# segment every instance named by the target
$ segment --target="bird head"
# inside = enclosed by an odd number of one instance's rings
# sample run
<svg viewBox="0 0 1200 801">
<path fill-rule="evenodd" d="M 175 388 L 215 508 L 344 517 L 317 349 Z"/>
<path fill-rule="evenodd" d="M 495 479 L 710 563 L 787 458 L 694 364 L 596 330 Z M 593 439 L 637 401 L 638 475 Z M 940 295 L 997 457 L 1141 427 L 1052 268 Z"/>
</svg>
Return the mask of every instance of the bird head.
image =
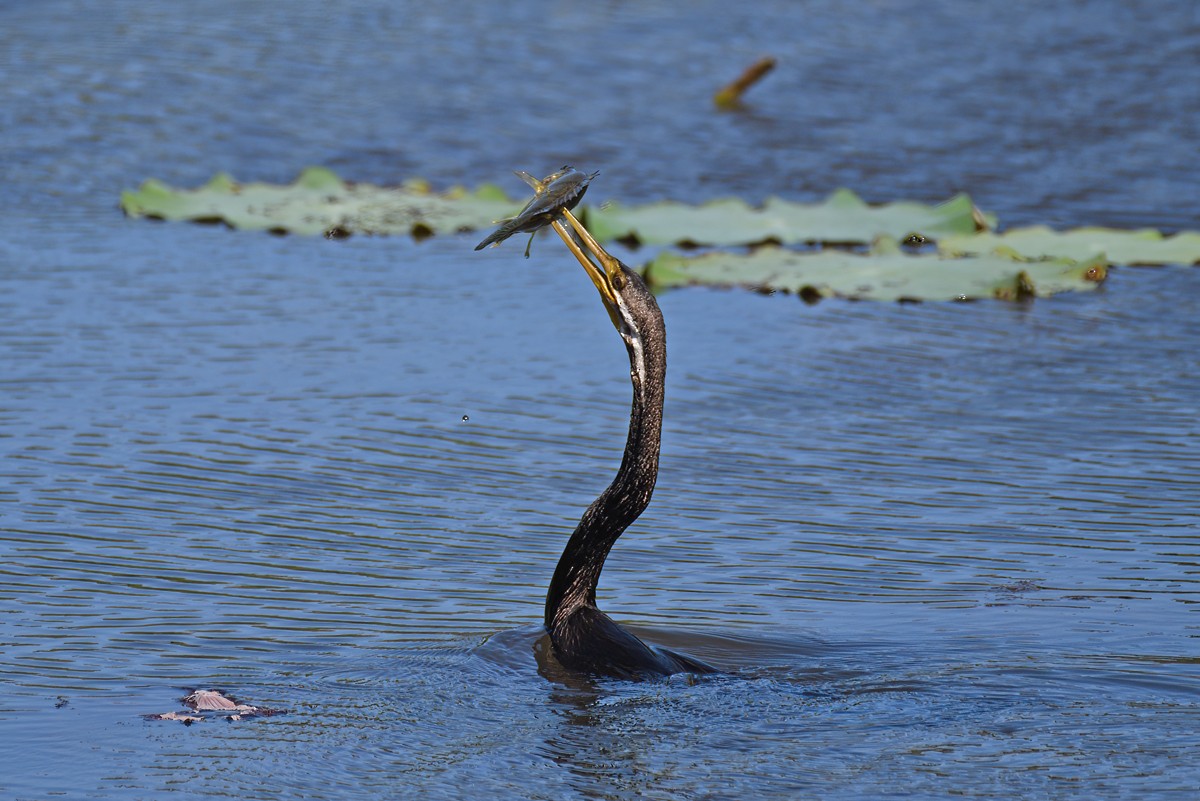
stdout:
<svg viewBox="0 0 1200 801">
<path fill-rule="evenodd" d="M 648 314 L 661 317 L 657 304 L 644 282 L 638 274 L 604 249 L 569 210 L 564 210 L 554 225 L 556 231 L 582 266 L 596 288 L 614 326 L 623 337 L 637 336 Z"/>
</svg>

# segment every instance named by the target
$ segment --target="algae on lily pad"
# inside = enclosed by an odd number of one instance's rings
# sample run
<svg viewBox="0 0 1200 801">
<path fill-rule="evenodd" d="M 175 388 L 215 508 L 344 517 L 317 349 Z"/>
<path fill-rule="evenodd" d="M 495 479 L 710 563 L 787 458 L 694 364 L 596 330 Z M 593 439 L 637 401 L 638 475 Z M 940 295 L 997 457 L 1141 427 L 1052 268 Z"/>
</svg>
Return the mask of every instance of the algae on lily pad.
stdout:
<svg viewBox="0 0 1200 801">
<path fill-rule="evenodd" d="M 139 190 L 122 192 L 121 205 L 126 214 L 160 219 L 226 223 L 233 228 L 315 235 L 328 233 L 411 234 L 418 236 L 472 230 L 489 226 L 496 220 L 514 213 L 520 206 L 495 187 L 485 186 L 471 193 L 461 188 L 434 194 L 425 182 L 413 181 L 395 189 L 347 182 L 325 168 L 308 168 L 293 183 L 285 186 L 260 183 L 239 184 L 226 174 L 219 174 L 197 190 L 178 190 L 154 180 L 146 181 Z"/>
<path fill-rule="evenodd" d="M 1093 289 L 1107 277 L 1103 258 L 1080 261 L 1065 259 L 1028 260 L 1005 252 L 950 259 L 934 253 L 908 254 L 893 239 L 880 240 L 869 254 L 835 249 L 801 252 L 774 246 L 760 248 L 748 253 L 714 252 L 691 258 L 665 252 L 647 265 L 644 272 L 649 283 L 657 289 L 685 285 L 737 286 L 792 292 L 808 300 L 827 297 L 889 301 L 906 300 L 940 301 L 991 298 L 1011 300 Z"/>
<path fill-rule="evenodd" d="M 783 243 L 868 243 L 883 235 L 900 240 L 915 234 L 934 240 L 953 234 L 971 234 L 994 227 L 995 217 L 981 213 L 965 193 L 936 206 L 906 201 L 871 206 L 848 189 L 838 190 L 821 203 L 805 204 L 770 197 L 760 209 L 737 199 L 716 200 L 698 206 L 669 201 L 637 206 L 624 206 L 614 203 L 602 208 L 588 207 L 584 223 L 598 240 L 631 239 L 644 244 L 746 245 L 772 241 Z"/>
<path fill-rule="evenodd" d="M 938 240 L 939 249 L 943 254 L 955 256 L 994 252 L 998 248 L 1007 248 L 1026 257 L 1052 256 L 1081 259 L 1102 256 L 1111 264 L 1131 264 L 1148 265 L 1200 263 L 1200 232 L 1187 231 L 1167 236 L 1153 229 L 1125 230 L 1090 227 L 1056 231 L 1044 226 L 1011 229 L 1001 234 L 990 232 L 964 236 L 952 236 Z"/>
</svg>

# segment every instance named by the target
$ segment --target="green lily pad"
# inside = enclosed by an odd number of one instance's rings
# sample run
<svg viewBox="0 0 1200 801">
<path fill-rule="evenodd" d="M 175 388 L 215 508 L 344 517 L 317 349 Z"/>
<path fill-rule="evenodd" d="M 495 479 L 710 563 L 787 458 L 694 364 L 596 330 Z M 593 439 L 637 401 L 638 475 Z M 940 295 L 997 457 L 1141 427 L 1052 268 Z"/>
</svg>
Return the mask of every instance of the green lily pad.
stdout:
<svg viewBox="0 0 1200 801">
<path fill-rule="evenodd" d="M 629 239 L 646 244 L 746 245 L 771 241 L 782 243 L 868 243 L 883 235 L 900 239 L 916 234 L 932 240 L 955 234 L 970 234 L 995 226 L 995 217 L 981 213 L 966 194 L 960 194 L 944 203 L 934 206 L 907 201 L 870 206 L 849 189 L 838 190 L 822 203 L 806 204 L 771 198 L 759 209 L 739 199 L 723 199 L 696 206 L 671 201 L 628 207 L 613 203 L 601 208 L 588 207 L 585 224 L 598 240 Z"/>
<path fill-rule="evenodd" d="M 1027 257 L 1052 256 L 1075 258 L 1103 257 L 1111 264 L 1141 264 L 1148 265 L 1200 263 L 1200 232 L 1188 231 L 1169 236 L 1152 229 L 1126 230 L 1099 228 L 1084 228 L 1056 231 L 1043 226 L 1011 229 L 1002 234 L 986 233 L 964 236 L 949 236 L 938 241 L 939 251 L 945 255 L 958 256 L 993 252 L 1002 247 Z"/>
<path fill-rule="evenodd" d="M 666 252 L 649 263 L 644 270 L 648 282 L 657 289 L 685 285 L 739 286 L 796 293 L 807 300 L 829 297 L 890 301 L 907 300 L 937 301 L 988 298 L 1014 300 L 1096 288 L 1107 276 L 1103 257 L 1080 261 L 1065 259 L 1030 260 L 1004 252 L 948 259 L 935 253 L 908 254 L 893 240 L 880 240 L 869 254 L 830 249 L 803 253 L 771 245 L 746 253 L 714 252 L 691 258 Z"/>
<path fill-rule="evenodd" d="M 473 192 L 458 188 L 445 193 L 434 193 L 425 182 L 413 181 L 395 189 L 347 182 L 325 168 L 308 168 L 292 184 L 284 186 L 261 183 L 239 184 L 226 174 L 219 174 L 197 190 L 178 190 L 154 180 L 146 181 L 139 190 L 122 192 L 121 205 L 126 214 L 159 219 L 222 222 L 234 228 L 314 235 L 321 234 L 346 235 L 351 233 L 427 235 L 472 230 L 489 226 L 496 220 L 515 213 L 521 206 L 494 186 L 483 186 Z"/>
<path fill-rule="evenodd" d="M 639 206 L 612 205 L 586 208 L 580 215 L 598 240 L 630 239 L 650 244 L 699 244 L 729 246 L 766 242 L 838 244 L 903 239 L 915 234 L 937 241 L 940 256 L 906 254 L 882 245 L 869 257 L 833 250 L 802 254 L 768 247 L 750 255 L 713 254 L 692 260 L 665 254 L 650 265 L 651 275 L 659 283 L 727 283 L 853 297 L 944 299 L 1014 293 L 1037 295 L 1095 286 L 1094 264 L 1200 264 L 1200 231 L 1166 236 L 1154 230 L 1127 231 L 1097 228 L 1056 231 L 1041 226 L 994 233 L 995 218 L 981 213 L 965 194 L 937 206 L 906 202 L 870 206 L 849 190 L 838 190 L 822 203 L 804 204 L 771 198 L 759 209 L 735 198 L 694 205 L 669 201 Z M 129 216 L 221 223 L 237 228 L 314 235 L 383 234 L 424 236 L 482 229 L 517 212 L 521 204 L 493 185 L 435 193 L 425 181 L 414 180 L 395 188 L 351 183 L 324 168 L 308 168 L 291 184 L 240 183 L 223 173 L 195 190 L 180 190 L 150 179 L 139 190 L 123 192 L 120 205 Z"/>
<path fill-rule="evenodd" d="M 149 179 L 138 190 L 122 192 L 121 207 L 130 216 L 227 224 L 233 228 L 304 234 L 413 234 L 419 236 L 481 229 L 518 212 L 521 203 L 490 184 L 473 191 L 457 188 L 444 193 L 433 192 L 425 181 L 411 181 L 397 188 L 347 182 L 325 168 L 308 168 L 291 184 L 239 183 L 223 172 L 198 189 L 177 189 Z M 870 206 L 849 190 L 838 190 L 822 203 L 804 204 L 771 198 L 760 209 L 734 198 L 696 206 L 671 201 L 639 206 L 590 207 L 580 212 L 591 232 L 601 241 L 624 238 L 657 244 L 684 243 L 730 245 L 777 242 L 866 243 L 882 235 L 903 238 L 915 233 L 933 239 L 991 228 L 996 220 L 979 212 L 965 194 L 937 206 L 906 202 Z"/>
</svg>

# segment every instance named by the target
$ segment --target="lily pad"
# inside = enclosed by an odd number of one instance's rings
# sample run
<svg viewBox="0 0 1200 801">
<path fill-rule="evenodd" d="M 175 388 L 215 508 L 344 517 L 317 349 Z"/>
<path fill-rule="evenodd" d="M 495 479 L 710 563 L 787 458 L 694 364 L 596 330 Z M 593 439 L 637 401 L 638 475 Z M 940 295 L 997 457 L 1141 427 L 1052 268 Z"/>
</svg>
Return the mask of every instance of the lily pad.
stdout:
<svg viewBox="0 0 1200 801">
<path fill-rule="evenodd" d="M 239 183 L 223 172 L 198 189 L 178 189 L 150 179 L 137 190 L 122 192 L 121 207 L 130 216 L 226 224 L 234 228 L 302 234 L 412 234 L 418 236 L 482 229 L 518 212 L 521 204 L 492 184 L 470 191 L 459 187 L 443 193 L 433 192 L 425 181 L 415 180 L 395 188 L 346 182 L 327 168 L 306 168 L 293 184 Z M 735 198 L 694 205 L 670 201 L 638 206 L 610 205 L 604 208 L 590 207 L 580 214 L 597 240 L 630 239 L 650 244 L 684 244 L 739 245 L 774 241 L 782 243 L 867 243 L 879 236 L 902 238 L 915 234 L 934 239 L 992 228 L 995 218 L 979 212 L 964 194 L 936 206 L 910 202 L 869 205 L 849 190 L 837 190 L 823 203 L 806 204 L 771 198 L 759 209 Z"/>
<path fill-rule="evenodd" d="M 588 208 L 584 222 L 598 240 L 631 239 L 644 244 L 746 245 L 771 241 L 782 243 L 868 243 L 883 235 L 901 240 L 915 234 L 932 240 L 955 234 L 965 235 L 995 227 L 995 217 L 981 213 L 964 193 L 936 206 L 904 201 L 871 206 L 850 190 L 839 189 L 822 203 L 806 204 L 771 198 L 759 209 L 739 199 L 723 199 L 696 206 L 671 201 L 628 207 L 613 203 L 601 209 Z"/>
<path fill-rule="evenodd" d="M 773 198 L 757 208 L 735 198 L 694 205 L 669 201 L 638 206 L 610 205 L 585 209 L 580 215 L 599 240 L 625 239 L 651 244 L 735 246 L 762 243 L 863 244 L 883 238 L 893 243 L 877 247 L 869 256 L 827 249 L 811 254 L 766 247 L 750 255 L 727 253 L 689 259 L 664 254 L 649 266 L 651 277 L 660 284 L 701 283 L 744 285 L 847 297 L 938 299 L 1006 295 L 1042 294 L 1095 287 L 1098 264 L 1200 264 L 1200 231 L 1165 236 L 1157 231 L 1086 228 L 1058 231 L 1039 226 L 994 233 L 995 217 L 981 213 L 965 194 L 938 205 L 902 202 L 871 206 L 849 190 L 839 190 L 821 203 L 804 204 Z M 521 204 L 496 186 L 435 192 L 420 179 L 395 187 L 350 183 L 325 168 L 308 168 L 291 184 L 240 183 L 222 173 L 198 189 L 180 190 L 153 180 L 122 194 L 121 207 L 131 216 L 228 224 L 234 228 L 336 236 L 356 233 L 424 236 L 482 229 L 518 212 Z M 900 253 L 893 242 L 915 234 L 937 241 L 940 256 Z"/>
<path fill-rule="evenodd" d="M 694 284 L 749 287 L 760 290 L 793 292 L 808 300 L 830 297 L 892 301 L 936 301 L 987 298 L 1014 300 L 1096 288 L 1107 275 L 1103 257 L 1080 261 L 1064 258 L 1040 260 L 1023 259 L 1009 251 L 948 259 L 935 253 L 912 254 L 904 252 L 894 239 L 880 240 L 869 254 L 835 249 L 801 252 L 775 246 L 762 247 L 749 253 L 714 252 L 691 258 L 665 252 L 644 267 L 647 280 L 655 289 Z"/>
<path fill-rule="evenodd" d="M 428 235 L 473 230 L 491 225 L 494 220 L 514 214 L 521 206 L 494 186 L 484 186 L 472 192 L 459 188 L 443 193 L 434 193 L 425 182 L 415 181 L 393 188 L 346 182 L 325 168 L 308 168 L 291 184 L 239 183 L 222 173 L 197 190 L 178 190 L 154 180 L 146 181 L 139 190 L 123 192 L 120 205 L 126 214 L 159 219 L 222 222 L 234 228 L 305 234 L 347 235 L 351 233 Z"/>
<path fill-rule="evenodd" d="M 1055 256 L 1074 258 L 1104 257 L 1110 264 L 1131 264 L 1148 265 L 1200 263 L 1200 232 L 1185 231 L 1168 237 L 1153 229 L 1123 230 L 1092 227 L 1057 231 L 1043 226 L 1011 229 L 1002 234 L 987 233 L 965 236 L 953 236 L 938 240 L 939 251 L 946 255 L 955 256 L 994 252 L 998 248 L 1007 248 L 1026 257 Z"/>
</svg>

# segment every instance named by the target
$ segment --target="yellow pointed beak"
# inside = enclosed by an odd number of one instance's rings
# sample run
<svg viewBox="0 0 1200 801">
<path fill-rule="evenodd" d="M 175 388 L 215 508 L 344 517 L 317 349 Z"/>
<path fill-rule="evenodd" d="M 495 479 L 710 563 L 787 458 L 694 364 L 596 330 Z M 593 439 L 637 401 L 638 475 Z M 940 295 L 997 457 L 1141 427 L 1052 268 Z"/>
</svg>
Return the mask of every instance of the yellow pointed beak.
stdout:
<svg viewBox="0 0 1200 801">
<path fill-rule="evenodd" d="M 564 210 L 561 217 L 552 223 L 554 229 L 583 267 L 597 289 L 615 327 L 620 328 L 616 311 L 617 301 L 614 285 L 621 286 L 621 278 L 614 280 L 614 276 L 620 274 L 622 268 L 619 260 L 607 253 L 569 210 Z"/>
</svg>

